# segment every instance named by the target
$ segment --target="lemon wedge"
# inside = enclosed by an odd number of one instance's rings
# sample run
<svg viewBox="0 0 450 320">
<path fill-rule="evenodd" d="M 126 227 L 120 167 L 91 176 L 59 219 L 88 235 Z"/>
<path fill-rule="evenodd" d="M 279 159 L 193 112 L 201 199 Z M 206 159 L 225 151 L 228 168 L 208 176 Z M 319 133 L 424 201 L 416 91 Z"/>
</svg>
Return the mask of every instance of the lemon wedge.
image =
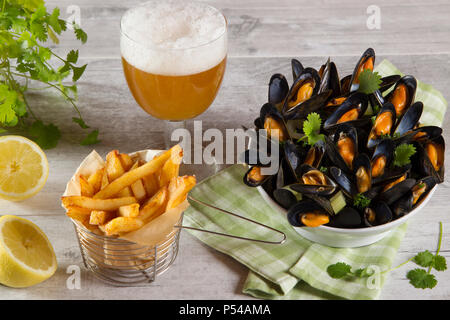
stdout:
<svg viewBox="0 0 450 320">
<path fill-rule="evenodd" d="M 49 278 L 56 272 L 57 265 L 56 257 L 52 246 L 48 239 L 42 230 L 29 220 L 20 217 L 9 215 L 5 215 L 0 218 L 0 283 L 7 286 L 18 288 L 28 287 L 39 283 Z"/>
<path fill-rule="evenodd" d="M 18 201 L 26 199 L 34 195 L 42 189 L 46 182 L 49 170 L 48 163 L 46 156 L 42 149 L 34 142 L 26 138 L 19 136 L 9 135 L 0 137 L 0 197 L 7 200 Z"/>
</svg>

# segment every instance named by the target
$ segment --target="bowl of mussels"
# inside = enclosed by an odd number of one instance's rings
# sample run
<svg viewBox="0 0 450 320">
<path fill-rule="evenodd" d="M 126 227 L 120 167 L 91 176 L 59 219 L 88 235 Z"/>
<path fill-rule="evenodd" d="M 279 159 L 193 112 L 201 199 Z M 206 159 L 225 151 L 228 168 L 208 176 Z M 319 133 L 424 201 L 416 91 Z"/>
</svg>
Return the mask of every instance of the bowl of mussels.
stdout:
<svg viewBox="0 0 450 320">
<path fill-rule="evenodd" d="M 296 59 L 291 60 L 293 80 L 291 86 L 282 74 L 273 74 L 269 83 L 268 102 L 263 105 L 255 122 L 259 140 L 245 152 L 243 160 L 250 166 L 243 178 L 244 183 L 251 187 L 256 187 L 266 201 L 277 211 L 284 215 L 295 230 L 305 238 L 318 243 L 335 247 L 357 247 L 371 244 L 379 240 L 420 211 L 430 199 L 439 184 L 443 182 L 445 145 L 441 127 L 428 125 L 420 122 L 424 106 L 422 102 L 415 99 L 417 80 L 411 75 L 402 76 L 396 75 L 379 78 L 375 91 L 359 90 L 369 87 L 375 61 L 375 51 L 369 47 L 357 62 L 352 74 L 340 78 L 335 63 L 329 60 L 317 70 L 310 67 L 305 67 Z M 271 164 L 249 155 L 257 154 L 262 145 L 261 141 L 267 141 L 265 152 L 278 152 L 276 173 L 263 175 L 264 168 Z"/>
</svg>

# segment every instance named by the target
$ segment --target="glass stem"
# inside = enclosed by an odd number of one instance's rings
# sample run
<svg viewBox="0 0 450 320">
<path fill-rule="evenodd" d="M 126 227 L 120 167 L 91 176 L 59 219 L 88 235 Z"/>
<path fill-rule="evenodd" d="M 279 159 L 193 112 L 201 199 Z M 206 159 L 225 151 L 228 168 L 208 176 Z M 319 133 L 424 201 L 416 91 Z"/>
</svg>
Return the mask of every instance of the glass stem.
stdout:
<svg viewBox="0 0 450 320">
<path fill-rule="evenodd" d="M 170 121 L 164 121 L 164 133 L 165 145 L 166 149 L 168 149 L 175 145 L 178 141 L 178 139 L 180 136 L 179 132 L 178 134 L 174 136 L 175 140 L 173 142 L 172 138 L 172 134 L 175 130 L 179 129 L 183 129 L 186 130 L 186 121 L 183 120 L 179 121 L 172 121 L 168 120 Z"/>
</svg>

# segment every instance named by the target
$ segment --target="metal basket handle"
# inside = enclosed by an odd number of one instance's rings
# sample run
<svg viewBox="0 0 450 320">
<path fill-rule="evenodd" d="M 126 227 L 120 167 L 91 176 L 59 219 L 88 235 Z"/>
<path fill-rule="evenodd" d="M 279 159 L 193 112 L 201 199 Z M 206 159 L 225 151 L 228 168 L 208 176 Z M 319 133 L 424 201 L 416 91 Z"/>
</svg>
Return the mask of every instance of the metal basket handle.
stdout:
<svg viewBox="0 0 450 320">
<path fill-rule="evenodd" d="M 224 236 L 244 240 L 257 242 L 269 244 L 281 244 L 285 242 L 286 238 L 286 234 L 281 231 L 261 223 L 254 220 L 250 219 L 229 211 L 219 208 L 204 202 L 193 197 L 188 194 L 188 199 L 195 202 L 208 207 L 216 210 L 233 216 L 247 221 L 258 225 L 276 232 L 282 235 L 283 239 L 279 241 L 272 241 L 243 237 L 214 231 L 191 227 L 179 225 L 175 225 L 176 228 L 180 228 L 209 233 L 217 235 Z"/>
</svg>

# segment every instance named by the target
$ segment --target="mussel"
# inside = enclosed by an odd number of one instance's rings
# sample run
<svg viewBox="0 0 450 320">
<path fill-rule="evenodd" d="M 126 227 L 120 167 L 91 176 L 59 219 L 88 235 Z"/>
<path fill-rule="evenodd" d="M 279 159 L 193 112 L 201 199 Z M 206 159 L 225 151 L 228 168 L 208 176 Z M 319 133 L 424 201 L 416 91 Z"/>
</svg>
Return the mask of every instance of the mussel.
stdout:
<svg viewBox="0 0 450 320">
<path fill-rule="evenodd" d="M 351 172 L 352 168 L 353 160 L 357 154 L 358 150 L 358 140 L 356 128 L 347 124 L 343 124 L 338 126 L 335 132 L 332 140 L 328 138 L 326 140 L 326 150 L 329 158 L 338 166 L 345 171 Z"/>
<path fill-rule="evenodd" d="M 413 187 L 417 180 L 410 178 L 406 178 L 406 175 L 404 175 L 391 182 L 390 182 L 384 186 L 383 191 L 379 194 L 377 198 L 381 201 L 385 201 L 389 206 L 399 199 L 405 194 Z"/>
<path fill-rule="evenodd" d="M 291 62 L 291 66 L 293 78 L 294 82 L 303 72 L 304 68 L 300 61 L 296 59 L 292 59 Z"/>
<path fill-rule="evenodd" d="M 269 83 L 268 98 L 268 102 L 274 105 L 277 109 L 281 111 L 282 106 L 287 95 L 289 90 L 289 86 L 287 81 L 285 77 L 281 74 L 276 73 L 271 76 Z"/>
<path fill-rule="evenodd" d="M 327 226 L 338 228 L 356 228 L 361 227 L 362 223 L 362 219 L 360 213 L 356 210 L 353 208 L 349 207 L 345 207 L 335 215 L 331 217 L 331 219 Z"/>
<path fill-rule="evenodd" d="M 358 193 L 363 193 L 367 192 L 371 189 L 372 185 L 372 175 L 371 177 L 372 172 L 370 159 L 367 154 L 361 153 L 354 159 L 353 164 L 353 170 L 356 181 L 356 185 Z"/>
<path fill-rule="evenodd" d="M 381 225 L 389 222 L 393 219 L 393 215 L 391 209 L 384 201 L 379 201 L 365 208 L 363 212 L 363 220 L 365 225 L 369 227 L 374 226 Z"/>
<path fill-rule="evenodd" d="M 260 113 L 260 118 L 259 118 L 262 123 L 263 127 L 267 132 L 267 137 L 276 139 L 281 142 L 285 141 L 289 139 L 289 134 L 283 117 L 276 107 L 272 103 L 267 103 L 262 106 Z"/>
<path fill-rule="evenodd" d="M 396 113 L 397 118 L 400 118 L 406 111 L 414 100 L 417 84 L 417 80 L 412 76 L 408 75 L 401 78 L 396 84 L 393 90 L 388 95 L 385 100 L 392 103 L 395 107 Z"/>
<path fill-rule="evenodd" d="M 284 186 L 284 187 L 274 190 L 273 195 L 274 198 L 277 203 L 285 209 L 289 209 L 290 208 L 302 199 L 302 194 L 297 192 L 293 190 L 288 186 Z"/>
<path fill-rule="evenodd" d="M 324 124 L 324 128 L 327 130 L 333 129 L 338 125 L 343 123 L 347 123 L 355 125 L 359 122 L 367 123 L 370 119 L 361 120 L 366 111 L 368 105 L 368 101 L 366 95 L 360 92 L 356 92 L 351 95 L 330 115 L 327 119 Z"/>
<path fill-rule="evenodd" d="M 256 166 L 252 166 L 246 173 L 243 178 L 244 183 L 249 186 L 253 187 L 260 186 L 273 176 L 267 175 L 263 175 L 261 172 L 262 167 Z"/>
<path fill-rule="evenodd" d="M 433 176 L 439 183 L 443 182 L 444 178 L 444 164 L 445 146 L 445 142 L 442 136 L 440 136 L 432 140 L 427 140 L 421 144 L 419 159 L 420 159 L 420 164 L 422 168 L 422 172 L 426 175 Z"/>
<path fill-rule="evenodd" d="M 293 184 L 289 186 L 291 189 L 303 194 L 313 194 L 321 196 L 325 196 L 330 195 L 335 192 L 336 188 L 336 184 L 329 177 L 319 170 L 315 168 L 305 164 L 301 166 L 299 178 L 299 182 Z"/>
<path fill-rule="evenodd" d="M 320 139 L 317 143 L 310 147 L 302 164 L 306 164 L 312 167 L 319 168 L 320 165 L 322 160 L 325 153 L 325 143 L 321 140 Z"/>
<path fill-rule="evenodd" d="M 378 144 L 383 138 L 383 136 L 390 136 L 392 132 L 395 125 L 396 117 L 395 109 L 392 103 L 385 103 L 379 112 L 376 117 L 368 138 L 367 147 L 372 148 Z"/>
<path fill-rule="evenodd" d="M 368 48 L 363 54 L 356 65 L 351 78 L 350 84 L 350 90 L 351 92 L 356 91 L 359 87 L 359 77 L 362 72 L 367 69 L 372 70 L 373 70 L 375 62 L 375 53 L 373 49 L 372 48 Z"/>
<path fill-rule="evenodd" d="M 288 210 L 287 215 L 288 220 L 290 224 L 296 227 L 317 227 L 326 224 L 330 221 L 329 216 L 323 208 L 318 204 L 312 200 L 302 200 L 294 205 Z"/>
<path fill-rule="evenodd" d="M 319 94 L 328 90 L 332 90 L 331 97 L 338 97 L 341 93 L 341 86 L 339 77 L 338 72 L 336 66 L 334 62 L 330 61 L 329 57 L 327 61 L 324 65 L 322 65 L 319 71 L 319 75 L 321 79 L 320 87 L 318 92 Z"/>
<path fill-rule="evenodd" d="M 394 139 L 398 139 L 402 142 L 414 138 L 415 134 L 412 132 L 417 125 L 422 114 L 423 110 L 423 102 L 415 102 L 408 108 L 403 116 L 396 126 L 393 135 Z"/>
</svg>

